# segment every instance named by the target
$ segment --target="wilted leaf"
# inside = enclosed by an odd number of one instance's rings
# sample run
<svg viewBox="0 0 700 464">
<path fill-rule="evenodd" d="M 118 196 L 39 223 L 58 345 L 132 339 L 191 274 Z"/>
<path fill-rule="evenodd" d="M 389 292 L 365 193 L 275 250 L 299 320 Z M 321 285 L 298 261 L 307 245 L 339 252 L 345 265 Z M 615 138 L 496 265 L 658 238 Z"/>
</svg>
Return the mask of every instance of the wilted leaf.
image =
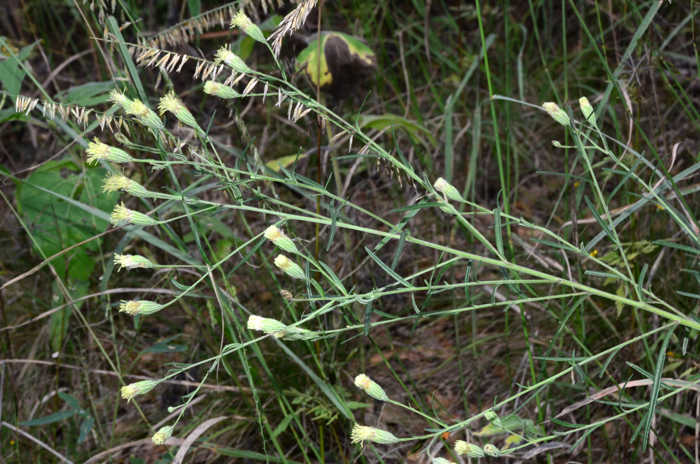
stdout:
<svg viewBox="0 0 700 464">
<path fill-rule="evenodd" d="M 280 172 L 280 165 L 285 168 L 293 164 L 296 160 L 300 160 L 304 159 L 307 155 L 289 155 L 268 162 L 264 165 L 275 172 Z"/>
<path fill-rule="evenodd" d="M 334 98 L 339 99 L 347 98 L 353 94 L 359 82 L 373 74 L 377 67 L 376 57 L 372 50 L 356 38 L 337 32 L 327 32 L 321 34 L 321 57 L 318 56 L 318 39 L 311 42 L 297 57 L 297 71 L 305 74 L 313 85 L 320 85 L 320 89 Z"/>
</svg>

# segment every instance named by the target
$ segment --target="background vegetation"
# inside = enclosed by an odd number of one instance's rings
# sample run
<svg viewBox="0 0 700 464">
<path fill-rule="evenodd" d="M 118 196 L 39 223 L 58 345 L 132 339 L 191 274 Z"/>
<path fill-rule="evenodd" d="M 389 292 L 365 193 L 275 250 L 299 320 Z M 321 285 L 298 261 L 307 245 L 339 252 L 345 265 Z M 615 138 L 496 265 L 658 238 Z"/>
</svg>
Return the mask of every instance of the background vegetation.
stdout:
<svg viewBox="0 0 700 464">
<path fill-rule="evenodd" d="M 456 439 L 501 450 L 490 462 L 698 462 L 698 285 L 700 281 L 697 208 L 699 58 L 695 38 L 697 2 L 591 0 L 470 2 L 446 0 L 321 0 L 300 29 L 285 37 L 277 63 L 267 47 L 228 25 L 241 6 L 267 36 L 298 5 L 286 1 L 256 0 L 226 4 L 205 0 L 9 0 L 0 5 L 0 195 L 0 316 L 0 453 L 3 462 L 172 462 L 180 449 L 186 462 L 430 462 L 430 457 L 476 462 L 453 451 Z M 296 59 L 320 29 L 355 36 L 377 56 L 365 69 L 355 62 L 332 69 L 337 88 L 318 89 Z M 167 113 L 160 137 L 107 100 L 116 88 L 156 109 L 162 96 L 173 90 L 202 129 L 193 129 Z M 233 87 L 241 94 L 254 76 L 260 80 L 247 98 L 221 99 L 203 92 L 206 79 L 224 81 L 231 72 L 210 65 L 226 44 L 254 70 Z M 307 274 L 295 280 L 275 267 L 276 248 L 261 235 L 273 223 L 286 231 L 301 254 L 291 256 Z M 272 318 L 316 332 L 303 341 L 263 336 L 246 328 L 250 314 Z M 133 156 L 131 163 L 87 165 L 85 152 L 94 137 Z M 123 173 L 162 199 L 101 192 L 107 172 Z M 110 212 L 120 203 L 164 222 L 150 227 L 110 226 Z M 388 445 L 350 442 L 353 423 L 384 428 L 405 441 Z M 118 311 L 122 300 L 174 302 L 157 313 L 134 318 Z M 163 267 L 119 271 L 113 253 L 143 256 Z M 361 372 L 381 385 L 393 402 L 375 400 L 352 384 Z M 164 380 L 127 404 L 119 389 L 140 380 Z M 539 106 L 555 101 L 576 124 L 562 127 Z M 455 186 L 462 201 L 450 200 L 432 186 L 441 177 Z M 154 447 L 151 434 L 177 422 L 171 441 Z M 587 96 L 598 115 L 586 124 L 577 99 Z M 496 404 L 501 428 L 484 417 Z M 277 86 L 289 93 L 280 108 Z"/>
</svg>

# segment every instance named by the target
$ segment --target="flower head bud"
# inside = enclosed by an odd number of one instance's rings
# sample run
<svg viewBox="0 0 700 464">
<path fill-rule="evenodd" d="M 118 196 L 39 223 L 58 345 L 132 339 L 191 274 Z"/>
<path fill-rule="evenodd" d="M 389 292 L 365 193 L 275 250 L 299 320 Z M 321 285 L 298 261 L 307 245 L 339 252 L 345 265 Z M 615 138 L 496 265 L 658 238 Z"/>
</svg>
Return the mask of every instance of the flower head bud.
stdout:
<svg viewBox="0 0 700 464">
<path fill-rule="evenodd" d="M 287 327 L 281 331 L 274 334 L 274 337 L 285 340 L 317 340 L 321 335 L 317 332 L 297 327 Z"/>
<path fill-rule="evenodd" d="M 134 255 L 126 254 L 128 255 L 114 254 L 114 264 L 120 266 L 119 271 L 123 268 L 130 270 L 136 268 L 151 268 L 155 266 L 151 261 L 144 257 L 139 255 Z"/>
<path fill-rule="evenodd" d="M 280 295 L 285 299 L 290 301 L 293 300 L 293 294 L 289 291 L 285 289 L 284 289 L 280 291 Z"/>
<path fill-rule="evenodd" d="M 215 55 L 216 58 L 215 63 L 224 63 L 235 71 L 239 73 L 247 74 L 252 72 L 252 69 L 247 66 L 243 60 L 225 47 L 221 47 Z"/>
<path fill-rule="evenodd" d="M 391 444 L 396 443 L 400 440 L 389 432 L 379 429 L 373 427 L 363 426 L 356 424 L 353 427 L 351 434 L 351 443 L 359 443 L 363 445 L 364 441 L 381 444 Z"/>
<path fill-rule="evenodd" d="M 580 108 L 586 120 L 591 124 L 595 126 L 596 124 L 594 109 L 586 97 L 581 97 L 579 100 Z"/>
<path fill-rule="evenodd" d="M 552 102 L 545 102 L 542 106 L 554 120 L 564 126 L 569 126 L 571 123 L 568 114 L 556 104 Z"/>
<path fill-rule="evenodd" d="M 278 247 L 284 251 L 291 253 L 297 253 L 297 249 L 295 245 L 290 238 L 287 237 L 282 230 L 273 225 L 266 229 L 264 234 L 266 238 L 274 243 Z"/>
<path fill-rule="evenodd" d="M 437 458 L 433 458 L 432 460 L 432 464 L 454 464 L 454 462 L 444 458 L 439 457 Z"/>
<path fill-rule="evenodd" d="M 500 456 L 500 451 L 497 447 L 492 444 L 486 444 L 483 449 L 484 453 L 489 456 L 496 457 Z"/>
<path fill-rule="evenodd" d="M 172 113 L 178 120 L 187 125 L 201 131 L 201 129 L 191 113 L 177 97 L 173 91 L 161 98 L 158 108 L 161 116 L 166 112 Z"/>
<path fill-rule="evenodd" d="M 484 413 L 484 417 L 492 424 L 497 427 L 502 427 L 502 425 L 500 419 L 496 413 L 492 410 L 489 410 Z"/>
<path fill-rule="evenodd" d="M 172 436 L 173 430 L 173 426 L 164 426 L 153 435 L 152 440 L 155 445 L 162 445 Z"/>
<path fill-rule="evenodd" d="M 306 279 L 304 272 L 300 266 L 293 262 L 283 255 L 279 255 L 274 259 L 274 264 L 288 275 L 293 278 L 298 279 Z"/>
<path fill-rule="evenodd" d="M 110 222 L 116 227 L 119 223 L 123 223 L 144 226 L 154 225 L 159 222 L 146 215 L 126 208 L 123 203 L 120 205 L 116 205 L 110 217 Z"/>
<path fill-rule="evenodd" d="M 98 160 L 106 160 L 118 163 L 125 163 L 133 160 L 133 158 L 124 151 L 118 148 L 107 145 L 103 143 L 95 136 L 94 142 L 90 142 L 86 152 L 89 156 L 87 160 L 87 164 L 95 163 L 96 165 Z"/>
<path fill-rule="evenodd" d="M 215 81 L 206 81 L 204 88 L 204 92 L 210 95 L 213 95 L 223 99 L 227 99 L 238 98 L 243 96 L 237 92 L 233 89 L 225 85 L 219 83 Z"/>
<path fill-rule="evenodd" d="M 124 191 L 135 197 L 150 197 L 151 193 L 138 183 L 121 174 L 117 175 L 111 174 L 105 178 L 102 191 L 110 193 L 116 191 Z"/>
<path fill-rule="evenodd" d="M 435 190 L 444 194 L 448 198 L 454 201 L 461 201 L 462 197 L 459 193 L 456 188 L 440 177 L 435 181 L 434 186 Z"/>
<path fill-rule="evenodd" d="M 237 27 L 244 31 L 246 34 L 258 42 L 265 43 L 266 41 L 264 34 L 258 26 L 252 23 L 243 10 L 239 10 L 237 14 L 232 18 L 231 24 L 231 28 Z"/>
<path fill-rule="evenodd" d="M 152 390 L 159 382 L 147 380 L 144 380 L 125 386 L 121 388 L 121 397 L 129 402 L 133 397 L 145 394 Z"/>
<path fill-rule="evenodd" d="M 247 328 L 250 330 L 262 331 L 267 334 L 278 332 L 285 330 L 288 327 L 283 323 L 274 319 L 269 318 L 265 318 L 255 315 L 251 315 L 248 320 L 247 324 Z"/>
<path fill-rule="evenodd" d="M 148 315 L 160 311 L 164 306 L 151 301 L 131 301 L 123 301 L 120 305 L 120 312 L 124 312 L 131 316 L 140 315 Z"/>
<path fill-rule="evenodd" d="M 554 140 L 553 142 L 552 140 L 552 144 L 554 147 L 561 148 L 566 148 L 558 141 Z"/>
<path fill-rule="evenodd" d="M 120 105 L 127 113 L 131 110 L 132 106 L 132 100 L 125 96 L 120 90 L 114 89 L 109 93 L 108 101 L 112 102 L 116 105 Z"/>
<path fill-rule="evenodd" d="M 455 452 L 459 455 L 465 455 L 472 458 L 483 458 L 484 454 L 483 450 L 479 447 L 477 445 L 471 444 L 461 440 L 456 440 L 454 448 Z"/>
<path fill-rule="evenodd" d="M 355 377 L 355 385 L 359 388 L 363 390 L 369 395 L 374 398 L 385 402 L 388 398 L 387 394 L 384 391 L 377 383 L 371 380 L 366 374 L 361 374 Z"/>
<path fill-rule="evenodd" d="M 126 110 L 128 114 L 135 116 L 144 125 L 154 130 L 159 131 L 165 127 L 158 115 L 139 100 L 133 100 L 130 108 Z"/>
</svg>

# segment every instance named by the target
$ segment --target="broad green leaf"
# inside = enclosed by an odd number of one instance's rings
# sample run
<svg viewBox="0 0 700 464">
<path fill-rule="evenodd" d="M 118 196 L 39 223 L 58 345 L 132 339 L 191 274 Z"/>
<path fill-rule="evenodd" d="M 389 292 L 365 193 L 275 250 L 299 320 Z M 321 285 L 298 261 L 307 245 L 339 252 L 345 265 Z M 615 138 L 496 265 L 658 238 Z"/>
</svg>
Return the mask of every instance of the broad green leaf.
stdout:
<svg viewBox="0 0 700 464">
<path fill-rule="evenodd" d="M 91 417 L 88 417 L 81 423 L 80 428 L 80 432 L 79 437 L 77 443 L 79 444 L 83 442 L 87 437 L 91 430 L 94 424 L 95 419 Z"/>
<path fill-rule="evenodd" d="M 66 165 L 57 162 L 46 169 L 33 173 L 19 190 L 18 201 L 20 209 L 36 241 L 36 245 L 49 257 L 65 249 L 103 232 L 108 228 L 109 222 L 94 215 L 35 186 L 35 185 L 109 213 L 113 210 L 118 198 L 117 194 L 106 195 L 101 192 L 101 184 L 107 172 L 103 169 L 88 169 L 76 175 L 61 175 L 61 168 L 70 167 L 77 169 L 74 165 Z M 88 252 L 99 252 L 99 239 L 95 239 L 55 259 L 51 263 L 61 277 L 65 276 L 67 262 L 70 277 L 81 280 L 87 279 L 93 271 L 94 263 Z"/>
<path fill-rule="evenodd" d="M 87 107 L 93 106 L 107 102 L 109 92 L 115 88 L 115 83 L 111 81 L 105 82 L 93 82 L 72 87 L 66 90 L 59 92 L 54 99 L 67 103 Z"/>
<path fill-rule="evenodd" d="M 27 46 L 18 51 L 11 50 L 11 45 L 9 45 L 4 37 L 0 37 L 0 54 L 6 57 L 7 59 L 0 60 L 0 81 L 6 93 L 14 100 L 20 93 L 22 83 L 27 73 L 20 68 L 20 63 L 28 58 L 31 51 L 38 41 Z M 11 55 L 15 54 L 16 58 Z"/>
<path fill-rule="evenodd" d="M 362 128 L 369 128 L 381 130 L 391 126 L 404 129 L 415 142 L 419 142 L 425 145 L 425 142 L 422 137 L 428 140 L 431 145 L 435 147 L 437 143 L 436 139 L 426 128 L 419 124 L 397 115 L 387 113 L 382 115 L 364 115 L 359 118 L 358 125 Z"/>
<path fill-rule="evenodd" d="M 178 345 L 171 343 L 174 340 L 180 336 L 180 334 L 172 336 L 141 351 L 140 354 L 149 353 L 166 353 L 179 352 L 184 351 L 187 347 L 182 345 Z"/>
<path fill-rule="evenodd" d="M 269 161 L 264 165 L 268 168 L 276 172 L 280 172 L 280 165 L 285 168 L 293 164 L 295 161 L 304 159 L 308 155 L 290 155 L 286 156 L 273 160 Z"/>
<path fill-rule="evenodd" d="M 64 401 L 69 404 L 72 408 L 76 410 L 80 410 L 82 409 L 79 404 L 79 401 L 73 396 L 63 392 L 58 392 L 58 396 Z"/>
<path fill-rule="evenodd" d="M 21 422 L 18 424 L 21 426 L 30 426 L 43 425 L 51 423 L 58 422 L 71 417 L 77 413 L 77 411 L 72 409 L 71 410 L 63 411 L 39 418 Z"/>
</svg>

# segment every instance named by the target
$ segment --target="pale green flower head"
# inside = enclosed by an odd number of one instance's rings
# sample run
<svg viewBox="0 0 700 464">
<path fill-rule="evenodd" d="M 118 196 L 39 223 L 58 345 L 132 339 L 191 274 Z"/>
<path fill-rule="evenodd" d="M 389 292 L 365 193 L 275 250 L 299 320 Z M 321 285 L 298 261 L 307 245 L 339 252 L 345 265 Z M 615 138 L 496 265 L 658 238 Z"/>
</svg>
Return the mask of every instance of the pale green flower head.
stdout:
<svg viewBox="0 0 700 464">
<path fill-rule="evenodd" d="M 127 113 L 131 110 L 133 102 L 127 97 L 120 90 L 114 89 L 109 94 L 108 100 L 116 105 L 120 105 Z"/>
<path fill-rule="evenodd" d="M 161 98 L 158 108 L 161 116 L 165 113 L 168 112 L 172 113 L 178 120 L 187 125 L 196 129 L 201 130 L 195 119 L 191 113 L 177 97 L 173 91 Z"/>
<path fill-rule="evenodd" d="M 160 311 L 164 306 L 151 301 L 122 301 L 120 305 L 120 312 L 124 312 L 129 315 L 133 316 L 138 315 L 148 315 Z"/>
<path fill-rule="evenodd" d="M 586 120 L 591 124 L 595 126 L 596 124 L 594 109 L 586 97 L 581 97 L 579 100 L 580 108 Z"/>
<path fill-rule="evenodd" d="M 259 27 L 253 23 L 243 10 L 239 10 L 236 15 L 232 19 L 231 24 L 231 28 L 237 27 L 244 31 L 246 34 L 255 40 L 262 43 L 266 43 L 265 37 L 263 33 Z"/>
<path fill-rule="evenodd" d="M 123 268 L 129 270 L 137 268 L 151 268 L 155 266 L 151 261 L 144 257 L 139 255 L 132 255 L 128 254 L 124 255 L 118 254 L 114 254 L 114 264 L 120 266 L 119 271 Z"/>
<path fill-rule="evenodd" d="M 545 102 L 542 106 L 552 118 L 563 126 L 567 126 L 571 125 L 571 123 L 568 114 L 556 104 L 552 102 Z"/>
<path fill-rule="evenodd" d="M 286 252 L 291 253 L 298 253 L 297 249 L 295 245 L 290 238 L 285 235 L 283 231 L 277 228 L 274 224 L 266 229 L 264 236 L 274 244 L 281 249 Z"/>
<path fill-rule="evenodd" d="M 116 205 L 110 216 L 110 222 L 116 227 L 118 224 L 123 223 L 144 226 L 154 225 L 159 222 L 144 214 L 126 208 L 123 203 L 120 205 Z"/>
<path fill-rule="evenodd" d="M 144 380 L 125 386 L 121 388 L 121 394 L 122 398 L 127 400 L 127 403 L 136 396 L 142 395 L 147 393 L 153 389 L 159 382 L 147 380 Z"/>
<path fill-rule="evenodd" d="M 93 163 L 97 164 L 98 160 L 104 160 L 116 163 L 124 163 L 133 161 L 133 158 L 124 151 L 118 148 L 107 145 L 103 143 L 95 136 L 94 142 L 90 142 L 86 151 L 89 156 L 87 160 L 87 164 Z"/>
<path fill-rule="evenodd" d="M 298 279 L 306 279 L 304 272 L 301 267 L 283 255 L 279 255 L 274 259 L 274 264 L 288 275 L 293 278 Z"/>
<path fill-rule="evenodd" d="M 396 443 L 400 440 L 389 432 L 379 429 L 373 427 L 363 426 L 355 424 L 351 433 L 351 443 L 357 443 L 364 444 L 364 441 L 381 444 L 391 444 Z"/>
<path fill-rule="evenodd" d="M 242 96 L 233 89 L 225 85 L 219 83 L 215 81 L 206 81 L 204 88 L 204 92 L 207 94 L 216 96 L 223 99 L 229 99 L 238 98 Z"/>
<path fill-rule="evenodd" d="M 140 123 L 156 131 L 160 131 L 165 128 L 162 122 L 158 115 L 139 100 L 133 100 L 130 108 L 126 110 L 128 114 L 135 116 Z"/>
<path fill-rule="evenodd" d="M 461 440 L 457 440 L 455 443 L 454 449 L 457 454 L 463 456 L 465 455 L 472 458 L 483 458 L 484 454 L 483 450 L 479 447 L 477 445 L 471 444 Z"/>
<path fill-rule="evenodd" d="M 153 435 L 152 440 L 155 445 L 163 445 L 167 440 L 167 439 L 171 437 L 173 432 L 173 426 L 164 426 Z"/>
<path fill-rule="evenodd" d="M 388 396 L 381 387 L 375 382 L 370 379 L 367 375 L 363 374 L 359 374 L 355 379 L 355 385 L 359 388 L 363 390 L 369 395 L 374 398 L 379 400 L 384 401 L 388 400 Z"/>
<path fill-rule="evenodd" d="M 215 55 L 216 60 L 215 61 L 217 64 L 222 62 L 233 69 L 235 71 L 239 73 L 247 74 L 252 72 L 252 69 L 247 66 L 243 60 L 225 47 L 221 47 Z"/>
<path fill-rule="evenodd" d="M 103 186 L 102 191 L 109 193 L 117 191 L 122 191 L 136 197 L 147 197 L 152 196 L 150 192 L 138 183 L 121 174 L 116 174 L 110 173 L 105 179 Z"/>
</svg>

